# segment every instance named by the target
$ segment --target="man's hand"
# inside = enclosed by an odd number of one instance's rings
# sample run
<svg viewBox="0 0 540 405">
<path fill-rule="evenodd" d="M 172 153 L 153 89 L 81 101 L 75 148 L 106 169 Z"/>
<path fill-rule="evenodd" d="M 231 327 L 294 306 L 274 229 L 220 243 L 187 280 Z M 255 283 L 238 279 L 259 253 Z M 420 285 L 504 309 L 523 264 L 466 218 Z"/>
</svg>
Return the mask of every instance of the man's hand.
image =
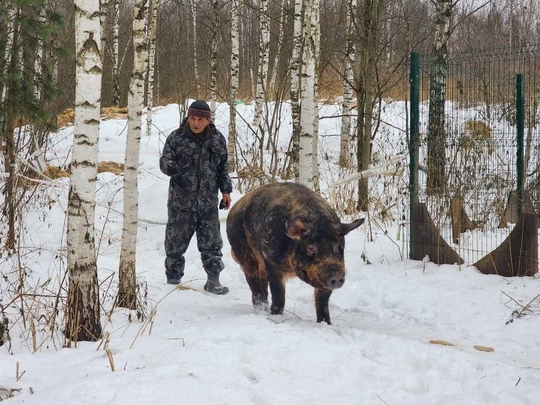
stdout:
<svg viewBox="0 0 540 405">
<path fill-rule="evenodd" d="M 223 194 L 222 199 L 220 203 L 220 207 L 218 208 L 228 210 L 230 207 L 232 199 L 231 198 L 230 194 Z"/>
</svg>

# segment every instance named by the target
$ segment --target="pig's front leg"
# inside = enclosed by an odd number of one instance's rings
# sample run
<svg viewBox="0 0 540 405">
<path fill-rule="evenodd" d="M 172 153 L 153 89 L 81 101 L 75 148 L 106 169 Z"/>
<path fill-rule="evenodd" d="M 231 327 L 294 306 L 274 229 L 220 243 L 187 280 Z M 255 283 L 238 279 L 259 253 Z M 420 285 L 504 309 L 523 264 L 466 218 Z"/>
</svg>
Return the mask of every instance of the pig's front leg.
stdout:
<svg viewBox="0 0 540 405">
<path fill-rule="evenodd" d="M 332 290 L 325 290 L 315 288 L 315 302 L 317 318 L 317 322 L 325 321 L 329 325 L 331 325 L 329 310 L 329 299 L 332 293 Z"/>
</svg>

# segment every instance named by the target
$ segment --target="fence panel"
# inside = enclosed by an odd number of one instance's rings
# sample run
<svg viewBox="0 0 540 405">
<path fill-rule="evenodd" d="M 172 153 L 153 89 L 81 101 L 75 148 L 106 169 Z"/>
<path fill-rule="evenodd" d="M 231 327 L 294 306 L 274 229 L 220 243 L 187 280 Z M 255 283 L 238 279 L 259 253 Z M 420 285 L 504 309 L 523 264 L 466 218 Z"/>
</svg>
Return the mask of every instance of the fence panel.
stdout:
<svg viewBox="0 0 540 405">
<path fill-rule="evenodd" d="M 540 206 L 540 138 L 539 134 L 540 70 L 540 49 L 535 46 L 525 48 L 488 50 L 449 55 L 446 71 L 446 98 L 444 106 L 444 160 L 440 166 L 443 171 L 444 186 L 435 192 L 427 188 L 428 158 L 430 80 L 435 69 L 433 60 L 428 57 L 420 57 L 419 87 L 418 196 L 411 197 L 411 207 L 415 199 L 424 205 L 440 235 L 432 235 L 433 231 L 419 231 L 424 237 L 411 234 L 411 257 L 428 252 L 432 261 L 439 261 L 433 257 L 444 249 L 453 249 L 464 264 L 475 264 L 506 241 L 522 212 L 538 214 Z M 518 141 L 517 80 L 522 80 L 521 89 L 525 106 L 523 110 L 523 148 L 518 154 Z M 418 249 L 416 242 L 434 244 L 430 249 Z M 446 260 L 453 261 L 456 257 L 447 255 Z M 416 220 L 411 209 L 411 224 Z M 522 194 L 517 188 L 523 184 Z"/>
</svg>

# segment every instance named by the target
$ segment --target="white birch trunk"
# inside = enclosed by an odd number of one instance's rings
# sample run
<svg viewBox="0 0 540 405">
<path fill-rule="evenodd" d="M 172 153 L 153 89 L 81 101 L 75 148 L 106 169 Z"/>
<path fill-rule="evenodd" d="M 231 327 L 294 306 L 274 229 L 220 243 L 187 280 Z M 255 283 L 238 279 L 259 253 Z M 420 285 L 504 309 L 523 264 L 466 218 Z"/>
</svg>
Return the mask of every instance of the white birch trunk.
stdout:
<svg viewBox="0 0 540 405">
<path fill-rule="evenodd" d="M 190 4 L 191 8 L 192 20 L 192 57 L 193 61 L 194 77 L 196 85 L 196 98 L 200 98 L 200 82 L 197 59 L 197 11 L 196 7 L 198 0 L 191 0 Z"/>
<path fill-rule="evenodd" d="M 233 172 L 237 170 L 236 165 L 236 139 L 237 135 L 236 128 L 236 100 L 238 92 L 239 78 L 239 0 L 231 0 L 231 76 L 229 106 L 229 115 L 228 152 L 229 171 Z"/>
<path fill-rule="evenodd" d="M 152 127 L 152 112 L 154 97 L 155 69 L 156 41 L 157 19 L 160 0 L 152 0 L 152 8 L 149 35 L 148 65 L 147 101 L 146 128 L 146 135 L 151 137 Z"/>
<path fill-rule="evenodd" d="M 340 155 L 339 162 L 342 167 L 349 167 L 351 162 L 350 152 L 351 114 L 354 100 L 353 91 L 354 75 L 355 45 L 354 36 L 355 30 L 353 22 L 353 17 L 356 13 L 356 0 L 347 0 L 347 12 L 346 19 L 347 39 L 345 59 L 344 70 L 344 88 L 342 106 L 342 115 L 340 145 Z"/>
<path fill-rule="evenodd" d="M 101 35 L 101 45 L 100 47 L 102 55 L 102 60 L 104 60 L 107 44 L 108 39 L 107 37 L 108 33 L 107 26 L 108 21 L 108 17 L 110 13 L 110 0 L 100 0 L 100 13 Z"/>
<path fill-rule="evenodd" d="M 145 74 L 148 60 L 147 19 L 149 4 L 149 0 L 136 0 L 133 12 L 133 33 L 134 61 L 128 97 L 128 126 L 124 172 L 124 204 L 123 211 L 124 215 L 120 258 L 118 304 L 129 309 L 136 309 L 137 304 L 136 285 L 136 253 L 138 214 L 138 176 L 141 129 L 141 118 L 144 101 L 144 94 Z"/>
<path fill-rule="evenodd" d="M 119 0 L 110 0 L 112 7 L 111 21 L 113 33 L 112 44 L 113 75 L 113 91 L 112 104 L 115 106 L 120 106 L 120 72 L 119 49 Z"/>
<path fill-rule="evenodd" d="M 303 0 L 295 0 L 294 7 L 294 29 L 293 46 L 291 66 L 291 107 L 293 132 L 292 137 L 291 159 L 290 166 L 294 175 L 295 180 L 299 182 L 299 148 L 301 111 L 300 106 L 300 94 L 301 60 L 302 40 Z"/>
<path fill-rule="evenodd" d="M 316 55 L 314 31 L 314 4 L 317 0 L 309 0 L 304 2 L 305 11 L 304 15 L 303 32 L 303 43 L 301 63 L 302 71 L 300 82 L 300 91 L 301 95 L 300 110 L 300 128 L 299 151 L 299 182 L 307 186 L 312 189 L 315 189 L 314 169 L 314 163 L 316 156 L 314 156 L 316 137 L 314 136 L 315 130 L 315 121 L 313 115 L 316 108 L 315 96 L 314 92 L 315 84 Z"/>
<path fill-rule="evenodd" d="M 266 79 L 268 75 L 269 43 L 270 36 L 268 10 L 268 0 L 260 0 L 259 14 L 260 28 L 259 53 L 259 63 L 257 71 L 257 83 L 255 99 L 255 104 L 253 126 L 258 128 L 261 124 L 263 109 L 263 105 L 265 101 Z"/>
<path fill-rule="evenodd" d="M 211 49 L 210 72 L 210 106 L 212 114 L 213 119 L 217 105 L 217 65 L 218 47 L 219 25 L 218 18 L 219 10 L 218 12 L 219 4 L 218 0 L 213 0 L 212 3 L 212 26 L 211 30 L 212 34 L 211 39 Z"/>
<path fill-rule="evenodd" d="M 39 36 L 37 39 L 38 42 L 37 47 L 36 58 L 34 64 L 34 71 L 36 76 L 43 77 L 43 58 L 44 54 L 43 45 L 43 41 Z M 41 85 L 38 80 L 35 80 L 34 97 L 37 100 L 41 100 Z M 44 6 L 41 7 L 39 21 L 40 19 L 40 25 L 44 26 L 46 22 L 46 11 Z"/>
<path fill-rule="evenodd" d="M 313 0 L 312 7 L 312 41 L 314 48 L 314 69 L 313 102 L 314 106 L 313 115 L 313 131 L 312 154 L 312 165 L 313 187 L 314 190 L 319 191 L 320 188 L 318 157 L 318 143 L 319 121 L 318 90 L 319 71 L 320 49 L 320 19 L 319 0 Z"/>
<path fill-rule="evenodd" d="M 102 64 L 101 53 L 99 48 L 101 32 L 99 13 L 99 1 L 87 0 L 75 0 L 76 70 L 76 85 L 74 142 L 72 156 L 67 221 L 67 263 L 69 280 L 65 334 L 67 339 L 74 341 L 95 341 L 101 337 L 100 309 L 95 244 L 95 231 L 94 227 L 96 182 L 100 116 L 101 82 Z"/>
</svg>

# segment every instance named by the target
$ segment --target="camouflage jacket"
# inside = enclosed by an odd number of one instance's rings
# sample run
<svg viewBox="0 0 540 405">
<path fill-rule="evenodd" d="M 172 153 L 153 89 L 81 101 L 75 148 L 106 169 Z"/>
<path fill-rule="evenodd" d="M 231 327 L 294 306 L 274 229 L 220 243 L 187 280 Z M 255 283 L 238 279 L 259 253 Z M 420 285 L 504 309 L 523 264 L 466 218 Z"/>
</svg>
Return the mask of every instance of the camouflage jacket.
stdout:
<svg viewBox="0 0 540 405">
<path fill-rule="evenodd" d="M 168 207 L 195 212 L 205 212 L 212 208 L 217 207 L 219 202 L 218 189 L 223 194 L 230 194 L 232 190 L 232 185 L 228 170 L 228 157 L 225 137 L 212 123 L 207 127 L 204 134 L 196 135 L 190 131 L 186 118 L 178 129 L 172 132 L 167 138 L 160 161 L 160 170 L 170 177 L 168 199 Z"/>
</svg>

